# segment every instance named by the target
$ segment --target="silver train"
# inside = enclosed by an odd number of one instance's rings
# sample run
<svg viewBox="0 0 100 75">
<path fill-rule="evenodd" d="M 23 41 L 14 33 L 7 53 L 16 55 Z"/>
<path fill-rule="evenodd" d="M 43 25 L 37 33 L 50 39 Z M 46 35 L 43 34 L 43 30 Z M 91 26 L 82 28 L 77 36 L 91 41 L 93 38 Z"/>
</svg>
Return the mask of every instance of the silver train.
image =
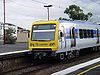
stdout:
<svg viewBox="0 0 100 75">
<path fill-rule="evenodd" d="M 70 60 L 70 58 L 79 56 L 80 49 L 81 50 L 87 48 L 91 48 L 96 51 L 97 50 L 99 50 L 100 46 L 100 25 L 90 23 L 81 21 L 72 21 L 56 20 L 52 20 L 48 21 L 42 21 L 34 22 L 30 31 L 29 46 L 29 50 L 33 52 L 34 53 L 34 57 L 39 57 L 39 58 L 43 57 L 52 56 L 56 57 L 61 60 L 65 59 L 65 57 L 69 58 Z"/>
</svg>

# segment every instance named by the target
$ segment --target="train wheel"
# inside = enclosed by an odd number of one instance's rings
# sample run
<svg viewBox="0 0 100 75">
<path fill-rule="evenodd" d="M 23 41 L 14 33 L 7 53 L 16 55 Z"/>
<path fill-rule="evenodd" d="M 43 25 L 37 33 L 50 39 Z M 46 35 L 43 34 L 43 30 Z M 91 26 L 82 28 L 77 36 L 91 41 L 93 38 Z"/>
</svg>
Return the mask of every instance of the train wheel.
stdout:
<svg viewBox="0 0 100 75">
<path fill-rule="evenodd" d="M 59 61 L 60 59 L 60 61 L 65 59 L 65 54 L 63 53 L 59 53 L 57 56 L 57 60 Z"/>
<path fill-rule="evenodd" d="M 64 60 L 65 59 L 65 55 L 66 54 L 62 53 L 60 55 L 60 60 Z"/>
<path fill-rule="evenodd" d="M 71 52 L 69 52 L 67 56 L 67 58 L 68 60 L 74 57 L 73 53 Z"/>
<path fill-rule="evenodd" d="M 100 46 L 98 46 L 98 50 L 100 51 Z"/>
<path fill-rule="evenodd" d="M 93 46 L 93 51 L 97 51 L 98 49 L 98 47 L 96 45 L 94 48 Z"/>
<path fill-rule="evenodd" d="M 77 51 L 76 49 L 75 53 L 75 57 L 79 57 L 80 54 L 78 49 Z"/>
</svg>

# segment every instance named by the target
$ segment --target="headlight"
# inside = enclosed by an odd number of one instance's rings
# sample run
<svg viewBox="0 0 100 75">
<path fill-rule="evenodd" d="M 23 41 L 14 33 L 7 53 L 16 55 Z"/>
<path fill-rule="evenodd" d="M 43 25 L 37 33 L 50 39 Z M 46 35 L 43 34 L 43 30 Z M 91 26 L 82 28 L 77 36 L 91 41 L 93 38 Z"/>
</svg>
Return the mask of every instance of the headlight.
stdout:
<svg viewBox="0 0 100 75">
<path fill-rule="evenodd" d="M 55 43 L 51 43 L 48 45 L 52 46 L 55 46 Z"/>
<path fill-rule="evenodd" d="M 34 44 L 30 43 L 30 46 L 34 47 Z"/>
</svg>

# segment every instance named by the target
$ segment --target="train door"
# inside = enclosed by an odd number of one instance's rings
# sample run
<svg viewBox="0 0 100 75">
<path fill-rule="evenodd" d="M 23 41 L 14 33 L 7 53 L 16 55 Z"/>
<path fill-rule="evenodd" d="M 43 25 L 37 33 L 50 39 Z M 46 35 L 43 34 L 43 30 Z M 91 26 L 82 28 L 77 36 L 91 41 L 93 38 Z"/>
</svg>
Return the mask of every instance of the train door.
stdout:
<svg viewBox="0 0 100 75">
<path fill-rule="evenodd" d="M 76 42 L 75 33 L 75 28 L 73 26 L 70 30 L 70 35 L 71 43 L 71 47 L 75 47 L 76 46 Z"/>
<path fill-rule="evenodd" d="M 99 29 L 97 29 L 97 45 L 99 42 Z"/>
<path fill-rule="evenodd" d="M 65 30 L 64 26 L 62 26 L 60 32 L 61 45 L 61 47 L 59 48 L 64 49 L 66 46 L 66 41 L 65 34 Z"/>
</svg>

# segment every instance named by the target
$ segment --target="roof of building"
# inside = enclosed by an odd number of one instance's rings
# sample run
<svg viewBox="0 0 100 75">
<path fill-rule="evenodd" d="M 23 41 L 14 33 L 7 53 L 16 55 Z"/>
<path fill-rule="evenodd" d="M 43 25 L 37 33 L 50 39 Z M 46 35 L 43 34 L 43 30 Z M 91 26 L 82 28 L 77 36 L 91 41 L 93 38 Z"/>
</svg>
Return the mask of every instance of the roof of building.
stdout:
<svg viewBox="0 0 100 75">
<path fill-rule="evenodd" d="M 7 25 L 12 26 L 16 26 L 16 25 L 9 23 L 4 23 Z"/>
</svg>

